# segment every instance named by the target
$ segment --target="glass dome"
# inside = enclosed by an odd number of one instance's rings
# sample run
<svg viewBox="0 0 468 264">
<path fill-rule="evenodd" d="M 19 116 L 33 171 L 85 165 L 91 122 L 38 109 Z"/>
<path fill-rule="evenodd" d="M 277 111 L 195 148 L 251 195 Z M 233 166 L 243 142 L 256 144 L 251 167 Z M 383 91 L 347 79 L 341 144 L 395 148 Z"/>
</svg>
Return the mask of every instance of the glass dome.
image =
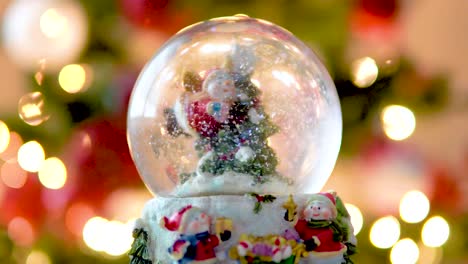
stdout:
<svg viewBox="0 0 468 264">
<path fill-rule="evenodd" d="M 181 197 L 223 194 L 266 193 L 274 194 L 307 193 L 318 192 L 325 184 L 335 164 L 341 141 L 342 126 L 339 102 L 335 87 L 327 71 L 318 58 L 307 46 L 286 30 L 267 21 L 243 16 L 233 16 L 213 19 L 195 24 L 180 31 L 165 44 L 148 63 L 141 73 L 132 94 L 128 116 L 128 139 L 133 159 L 146 185 L 156 195 Z"/>
</svg>

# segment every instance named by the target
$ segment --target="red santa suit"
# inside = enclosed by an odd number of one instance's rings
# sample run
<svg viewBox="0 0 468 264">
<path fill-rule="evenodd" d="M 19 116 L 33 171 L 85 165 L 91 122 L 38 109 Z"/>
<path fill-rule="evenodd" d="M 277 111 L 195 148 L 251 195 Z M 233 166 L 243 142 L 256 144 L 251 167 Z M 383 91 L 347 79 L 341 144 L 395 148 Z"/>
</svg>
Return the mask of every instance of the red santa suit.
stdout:
<svg viewBox="0 0 468 264">
<path fill-rule="evenodd" d="M 217 133 L 222 126 L 222 124 L 215 119 L 212 115 L 207 112 L 207 106 L 213 101 L 209 98 L 203 98 L 203 99 L 192 102 L 188 104 L 185 110 L 187 114 L 187 120 L 190 127 L 196 131 L 202 136 L 207 137 L 211 137 L 217 134 Z"/>
<path fill-rule="evenodd" d="M 188 242 L 189 244 L 182 259 L 177 262 L 182 264 L 187 263 L 216 263 L 216 257 L 214 248 L 219 245 L 220 242 L 218 237 L 209 233 L 208 231 L 193 235 L 186 235 L 182 234 L 179 239 L 174 243 L 173 248 L 168 251 L 179 251 L 178 247 Z"/>
<path fill-rule="evenodd" d="M 333 252 L 340 251 L 345 249 L 345 245 L 338 241 L 333 241 L 333 230 L 329 227 L 325 227 L 315 228 L 309 227 L 306 220 L 302 219 L 297 222 L 295 228 L 299 235 L 302 240 L 306 241 L 312 239 L 319 242 L 314 250 L 314 251 L 319 252 Z"/>
</svg>

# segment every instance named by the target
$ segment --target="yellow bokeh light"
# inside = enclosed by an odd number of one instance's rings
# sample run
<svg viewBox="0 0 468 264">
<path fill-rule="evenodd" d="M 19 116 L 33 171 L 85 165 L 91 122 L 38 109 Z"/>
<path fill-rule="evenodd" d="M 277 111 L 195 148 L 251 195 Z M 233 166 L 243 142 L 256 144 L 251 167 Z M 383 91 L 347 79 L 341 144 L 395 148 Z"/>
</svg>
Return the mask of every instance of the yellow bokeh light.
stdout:
<svg viewBox="0 0 468 264">
<path fill-rule="evenodd" d="M 50 189 L 58 189 L 62 188 L 65 184 L 67 179 L 67 171 L 65 166 L 63 162 L 58 158 L 54 157 L 50 157 L 44 161 L 38 172 L 39 179 L 43 186 Z"/>
<path fill-rule="evenodd" d="M 347 210 L 350 215 L 351 221 L 351 223 L 354 229 L 354 235 L 357 235 L 360 231 L 362 229 L 363 223 L 363 216 L 359 208 L 356 206 L 352 204 L 346 203 L 345 206 Z"/>
<path fill-rule="evenodd" d="M 81 91 L 85 88 L 86 78 L 86 71 L 84 67 L 80 65 L 76 64 L 70 64 L 62 68 L 60 72 L 58 77 L 59 83 L 63 90 L 69 93 L 76 93 Z"/>
<path fill-rule="evenodd" d="M 398 240 L 400 236 L 400 225 L 398 221 L 395 217 L 391 216 L 387 216 L 377 220 L 372 226 L 370 232 L 370 240 L 373 245 L 378 248 L 389 248 L 393 246 Z"/>
<path fill-rule="evenodd" d="M 9 144 L 10 140 L 10 132 L 8 127 L 4 122 L 0 120 L 0 153 L 4 152 L 7 148 Z"/>
<path fill-rule="evenodd" d="M 0 173 L 0 177 L 3 183 L 7 186 L 11 188 L 15 188 L 18 189 L 24 186 L 27 180 L 27 174 L 19 165 L 15 159 L 12 159 L 7 161 L 1 166 Z"/>
<path fill-rule="evenodd" d="M 426 221 L 423 227 L 422 232 L 422 240 L 425 245 L 429 247 L 439 247 L 443 245 L 448 239 L 450 234 L 450 228 L 448 223 L 445 219 L 440 216 L 434 216 Z"/>
<path fill-rule="evenodd" d="M 112 256 L 119 256 L 125 254 L 130 249 L 133 240 L 132 233 L 132 225 L 118 221 L 110 221 L 101 217 L 92 217 L 85 225 L 83 229 L 83 239 L 88 247 L 96 251 L 101 251 Z"/>
<path fill-rule="evenodd" d="M 384 108 L 381 115 L 381 119 L 384 132 L 390 139 L 395 140 L 403 140 L 409 137 L 414 132 L 416 125 L 416 119 L 412 111 L 404 106 L 396 105 L 391 105 Z"/>
<path fill-rule="evenodd" d="M 399 209 L 402 220 L 409 223 L 416 223 L 420 222 L 426 218 L 429 212 L 430 208 L 430 204 L 429 200 L 424 193 L 414 190 L 406 193 L 401 199 Z"/>
<path fill-rule="evenodd" d="M 131 248 L 131 244 L 133 240 L 132 234 L 132 230 L 128 228 L 128 225 L 118 221 L 111 221 L 107 223 L 107 233 L 108 231 L 107 239 L 108 239 L 106 248 L 105 248 L 104 252 L 112 256 L 119 256 L 124 254 Z"/>
<path fill-rule="evenodd" d="M 51 264 L 51 262 L 50 258 L 45 252 L 38 250 L 34 250 L 27 256 L 25 264 Z"/>
<path fill-rule="evenodd" d="M 57 10 L 53 8 L 47 10 L 41 15 L 40 20 L 40 28 L 43 34 L 50 38 L 57 38 L 67 31 L 68 27 L 68 19 Z"/>
<path fill-rule="evenodd" d="M 378 74 L 378 67 L 374 59 L 368 57 L 364 57 L 354 61 L 351 66 L 351 77 L 352 81 L 357 87 L 361 88 L 365 88 L 370 86 L 376 81 Z"/>
<path fill-rule="evenodd" d="M 21 167 L 25 170 L 31 172 L 37 172 L 42 165 L 45 159 L 45 154 L 43 149 L 41 145 L 36 141 L 29 141 L 24 144 L 19 148 L 18 153 L 18 162 Z"/>
<path fill-rule="evenodd" d="M 90 248 L 96 251 L 103 251 L 106 247 L 107 239 L 106 241 L 107 230 L 106 226 L 109 221 L 101 217 L 93 217 L 87 221 L 83 229 L 83 239 L 86 245 Z"/>
<path fill-rule="evenodd" d="M 417 245 L 413 240 L 409 238 L 404 238 L 406 239 L 402 239 L 395 244 L 392 249 L 390 255 L 390 259 L 392 264 L 416 264 L 419 258 L 419 249 Z"/>
</svg>

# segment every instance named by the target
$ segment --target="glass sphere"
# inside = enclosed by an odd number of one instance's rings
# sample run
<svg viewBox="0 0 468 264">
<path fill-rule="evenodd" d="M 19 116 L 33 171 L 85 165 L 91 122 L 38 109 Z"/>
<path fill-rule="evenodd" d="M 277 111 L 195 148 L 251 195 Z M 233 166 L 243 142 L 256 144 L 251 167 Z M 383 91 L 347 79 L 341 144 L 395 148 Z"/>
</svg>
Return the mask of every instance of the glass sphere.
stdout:
<svg viewBox="0 0 468 264">
<path fill-rule="evenodd" d="M 241 15 L 208 20 L 185 28 L 164 44 L 142 71 L 132 93 L 128 116 L 128 137 L 132 156 L 145 183 L 154 194 L 180 197 L 225 194 L 266 193 L 272 194 L 311 193 L 320 191 L 326 182 L 335 164 L 341 141 L 342 126 L 339 100 L 332 79 L 316 55 L 302 42 L 286 30 L 267 21 Z"/>
</svg>

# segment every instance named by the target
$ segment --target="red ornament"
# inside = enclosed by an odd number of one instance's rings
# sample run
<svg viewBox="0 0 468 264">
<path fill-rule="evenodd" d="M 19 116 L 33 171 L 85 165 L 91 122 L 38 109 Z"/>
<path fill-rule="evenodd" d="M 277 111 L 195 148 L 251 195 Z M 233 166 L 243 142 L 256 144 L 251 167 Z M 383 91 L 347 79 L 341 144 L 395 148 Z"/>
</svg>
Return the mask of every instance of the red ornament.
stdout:
<svg viewBox="0 0 468 264">
<path fill-rule="evenodd" d="M 149 29 L 156 29 L 172 34 L 180 30 L 183 25 L 186 25 L 188 16 L 186 11 L 182 10 L 173 10 L 169 0 L 120 0 L 120 7 L 123 15 L 133 24 L 137 26 Z"/>
<path fill-rule="evenodd" d="M 368 13 L 378 17 L 385 18 L 390 18 L 395 16 L 398 9 L 398 4 L 396 0 L 379 0 L 377 1 L 373 0 L 361 0 L 359 5 Z"/>
<path fill-rule="evenodd" d="M 64 162 L 68 171 L 69 179 L 64 187 L 60 192 L 69 192 L 69 203 L 81 202 L 92 206 L 99 213 L 102 208 L 104 202 L 110 193 L 115 189 L 128 186 L 141 186 L 141 181 L 130 155 L 126 139 L 126 132 L 124 124 L 121 119 L 108 117 L 94 120 L 83 124 L 77 128 L 64 152 Z"/>
<path fill-rule="evenodd" d="M 40 184 L 36 174 L 29 173 L 26 183 L 20 188 L 16 189 L 7 187 L 0 203 L 2 212 L 0 215 L 1 224 L 7 225 L 13 218 L 20 217 L 26 219 L 36 231 L 44 224 L 45 218 L 47 215 L 47 211 L 42 198 L 42 192 L 44 187 Z"/>
<path fill-rule="evenodd" d="M 373 48 L 392 46 L 398 46 L 400 33 L 400 29 L 398 25 L 395 21 L 396 15 L 398 11 L 398 6 L 395 0 L 385 0 L 381 1 L 367 0 L 361 0 L 359 4 L 351 13 L 350 19 L 351 31 L 355 37 L 365 43 L 371 43 Z"/>
<path fill-rule="evenodd" d="M 430 173 L 429 178 L 432 184 L 430 193 L 431 207 L 435 210 L 439 210 L 443 211 L 447 213 L 460 213 L 464 208 L 463 202 L 464 196 L 460 188 L 459 180 L 448 168 L 441 166 L 437 166 L 439 167 L 434 167 Z"/>
</svg>

